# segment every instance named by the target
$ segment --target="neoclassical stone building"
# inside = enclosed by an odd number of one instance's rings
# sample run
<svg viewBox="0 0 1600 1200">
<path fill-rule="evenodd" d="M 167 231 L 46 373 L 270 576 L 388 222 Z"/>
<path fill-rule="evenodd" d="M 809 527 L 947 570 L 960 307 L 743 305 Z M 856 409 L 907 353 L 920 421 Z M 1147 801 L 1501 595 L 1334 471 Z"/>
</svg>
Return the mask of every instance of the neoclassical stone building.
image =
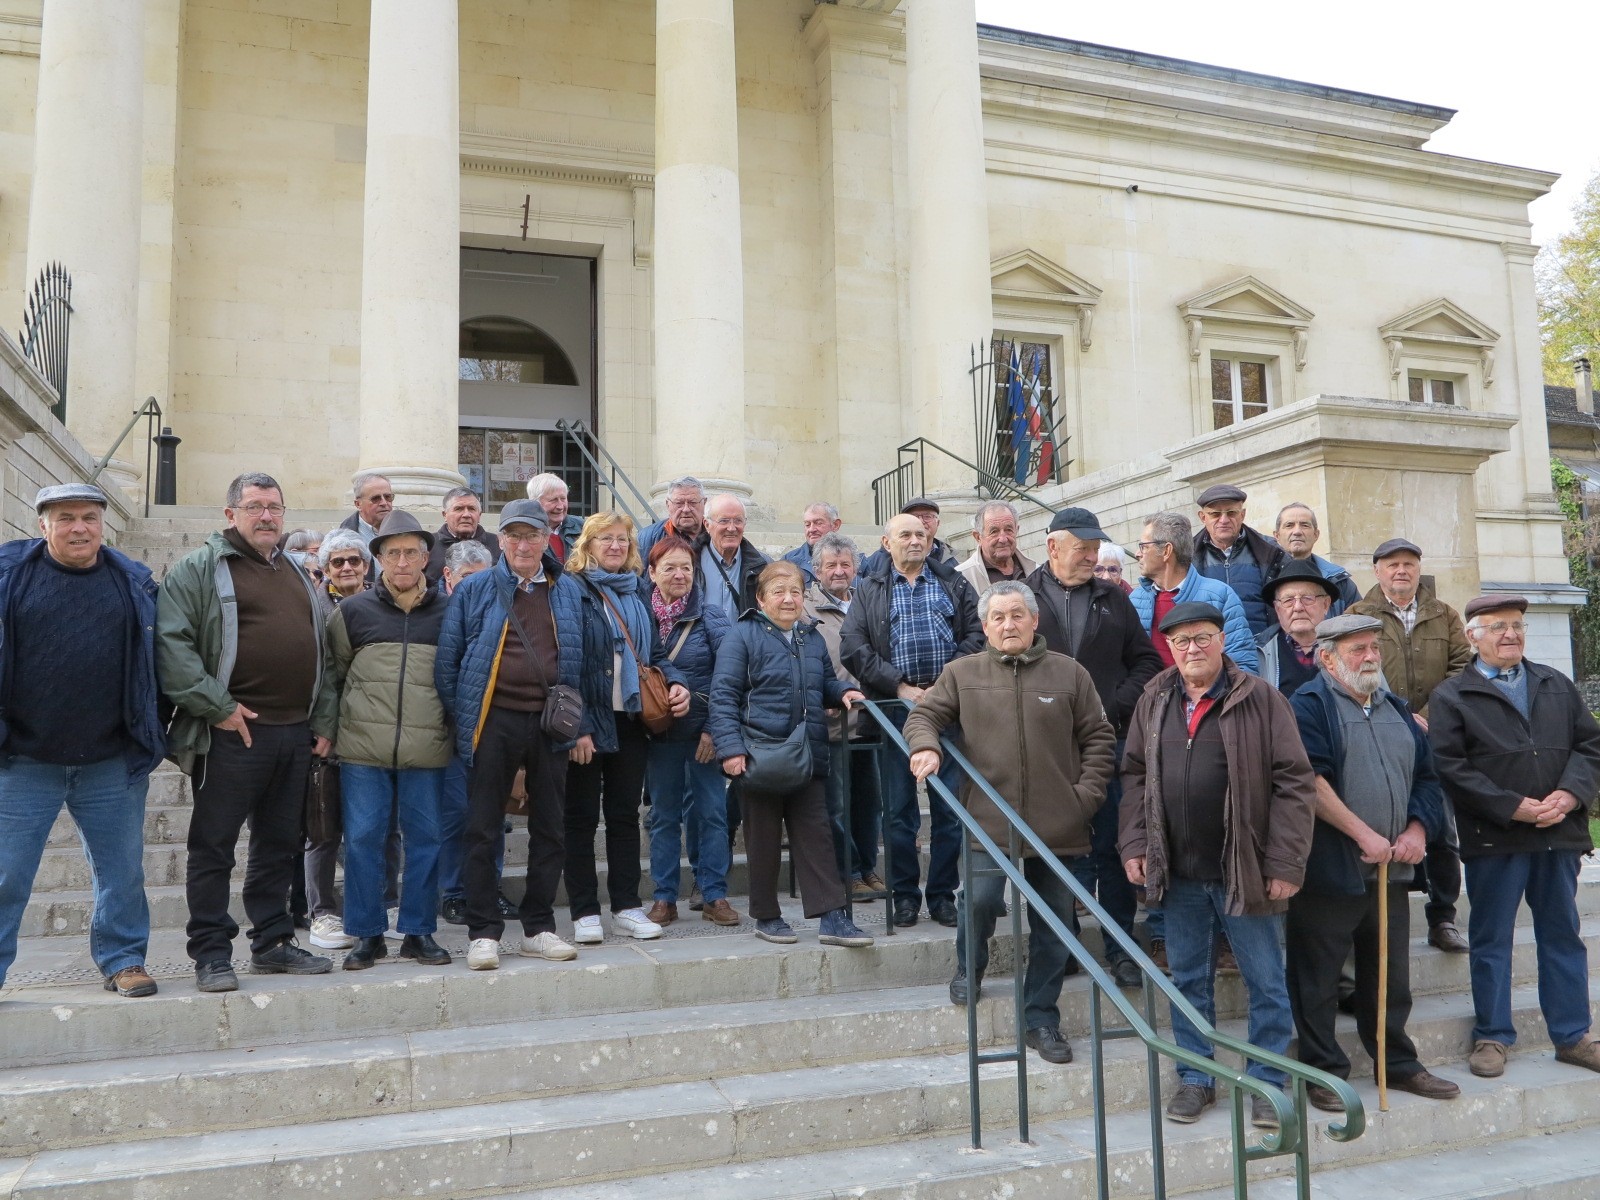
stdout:
<svg viewBox="0 0 1600 1200">
<path fill-rule="evenodd" d="M 1224 477 L 1249 487 L 1253 523 L 1269 526 L 1278 503 L 1303 498 L 1324 513 L 1325 553 L 1349 562 L 1365 586 L 1371 546 L 1400 532 L 1423 544 L 1443 595 L 1458 604 L 1484 580 L 1534 594 L 1547 660 L 1566 661 L 1562 616 L 1570 600 L 1548 472 L 1527 207 L 1553 176 L 1423 150 L 1449 109 L 977 25 L 971 0 L 5 0 L 0 5 L 0 308 L 15 314 L 45 263 L 64 263 L 75 283 L 66 424 L 94 454 L 104 452 L 138 400 L 154 394 L 183 441 L 178 502 L 209 505 L 238 470 L 269 469 L 306 508 L 341 505 L 353 470 L 380 467 L 420 506 L 465 476 L 500 504 L 535 469 L 574 467 L 555 422 L 583 419 L 645 490 L 688 472 L 740 489 L 787 520 L 811 497 L 836 498 L 852 521 L 872 519 L 871 480 L 896 466 L 898 445 L 922 436 L 965 457 L 1032 452 L 1019 471 L 1046 502 L 1092 504 L 1128 539 L 1150 507 L 1190 504 L 1197 488 Z M 1025 374 L 1034 431 L 1013 440 L 1007 385 L 1012 348 Z M 920 487 L 970 492 L 972 474 L 936 454 Z M 1002 364 L 973 401 L 972 346 L 998 345 Z M 123 448 L 124 479 L 143 467 L 143 452 Z"/>
</svg>

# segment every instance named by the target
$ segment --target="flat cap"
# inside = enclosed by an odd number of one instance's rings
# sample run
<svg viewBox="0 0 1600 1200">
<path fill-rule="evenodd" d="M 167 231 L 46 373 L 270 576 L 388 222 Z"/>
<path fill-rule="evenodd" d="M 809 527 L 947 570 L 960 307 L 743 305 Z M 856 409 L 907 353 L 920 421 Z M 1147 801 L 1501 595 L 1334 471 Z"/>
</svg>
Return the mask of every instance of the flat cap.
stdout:
<svg viewBox="0 0 1600 1200">
<path fill-rule="evenodd" d="M 1388 540 L 1380 544 L 1373 552 L 1373 562 L 1377 562 L 1396 553 L 1409 552 L 1415 555 L 1420 559 L 1423 551 L 1414 543 L 1406 539 L 1397 537 Z"/>
<path fill-rule="evenodd" d="M 407 534 L 419 536 L 428 550 L 432 550 L 434 542 L 433 535 L 424 529 L 413 514 L 405 510 L 395 509 L 385 516 L 378 531 L 369 544 L 369 552 L 376 557 L 381 553 L 383 542 L 392 537 Z"/>
<path fill-rule="evenodd" d="M 1526 597 L 1510 594 L 1485 594 L 1474 598 L 1466 604 L 1464 611 L 1464 619 L 1469 620 L 1478 615 L 1508 609 L 1513 609 L 1526 614 L 1528 603 Z"/>
<path fill-rule="evenodd" d="M 63 483 L 40 488 L 36 494 L 34 505 L 37 513 L 42 513 L 46 506 L 57 503 L 85 501 L 96 503 L 103 508 L 108 506 L 108 498 L 102 489 L 92 484 L 82 483 Z"/>
<path fill-rule="evenodd" d="M 1315 583 L 1326 593 L 1331 601 L 1336 602 L 1340 599 L 1340 592 L 1337 586 L 1325 578 L 1312 562 L 1305 560 L 1289 559 L 1277 575 L 1263 585 L 1261 592 L 1262 599 L 1270 604 L 1274 603 L 1278 589 L 1283 585 L 1296 582 Z"/>
<path fill-rule="evenodd" d="M 529 499 L 517 499 L 506 504 L 500 512 L 499 529 L 503 531 L 513 524 L 523 524 L 542 531 L 548 531 L 549 523 L 543 506 L 537 501 Z"/>
<path fill-rule="evenodd" d="M 900 510 L 902 514 L 908 514 L 920 510 L 928 510 L 937 514 L 941 512 L 939 504 L 935 501 L 925 496 L 916 496 L 907 501 Z"/>
<path fill-rule="evenodd" d="M 1344 637 L 1363 632 L 1382 630 L 1383 625 L 1378 618 L 1356 614 L 1345 614 L 1322 621 L 1317 626 L 1315 631 L 1317 639 L 1336 641 Z"/>
<path fill-rule="evenodd" d="M 1172 629 L 1185 624 L 1202 621 L 1210 623 L 1223 630 L 1225 623 L 1224 614 L 1215 606 L 1206 602 L 1190 601 L 1177 604 L 1168 612 L 1159 625 L 1159 632 L 1165 633 Z"/>
<path fill-rule="evenodd" d="M 1197 499 L 1197 505 L 1202 508 L 1216 503 L 1229 501 L 1243 502 L 1248 499 L 1247 493 L 1237 486 L 1229 484 L 1216 484 L 1202 491 Z"/>
<path fill-rule="evenodd" d="M 1065 531 L 1082 540 L 1093 540 L 1110 541 L 1110 536 L 1100 528 L 1096 514 L 1086 508 L 1074 507 L 1061 510 L 1052 517 L 1047 532 Z"/>
</svg>

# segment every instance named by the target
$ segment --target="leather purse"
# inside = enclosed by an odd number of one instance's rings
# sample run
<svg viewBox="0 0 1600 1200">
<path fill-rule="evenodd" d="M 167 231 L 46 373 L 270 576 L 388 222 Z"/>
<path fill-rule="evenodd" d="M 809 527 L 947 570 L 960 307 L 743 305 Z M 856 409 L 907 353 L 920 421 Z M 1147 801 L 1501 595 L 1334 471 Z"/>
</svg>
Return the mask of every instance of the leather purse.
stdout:
<svg viewBox="0 0 1600 1200">
<path fill-rule="evenodd" d="M 304 823 L 306 840 L 313 845 L 339 841 L 342 835 L 342 799 L 339 766 L 335 760 L 313 755 L 307 783 Z"/>
<path fill-rule="evenodd" d="M 741 721 L 741 736 L 746 748 L 744 772 L 740 778 L 746 788 L 765 793 L 786 794 L 798 791 L 812 781 L 813 764 L 806 709 L 798 704 L 804 672 L 797 671 L 792 683 L 790 709 L 790 731 L 785 737 L 772 737 Z M 750 679 L 747 673 L 746 712 L 748 717 Z M 800 647 L 796 645 L 796 653 L 792 661 L 798 665 Z"/>
<path fill-rule="evenodd" d="M 675 718 L 671 711 L 668 680 L 661 670 L 645 662 L 638 653 L 629 632 L 626 620 L 601 587 L 598 594 L 613 614 L 637 665 L 641 706 L 641 719 L 649 733 L 659 736 L 670 728 Z"/>
</svg>

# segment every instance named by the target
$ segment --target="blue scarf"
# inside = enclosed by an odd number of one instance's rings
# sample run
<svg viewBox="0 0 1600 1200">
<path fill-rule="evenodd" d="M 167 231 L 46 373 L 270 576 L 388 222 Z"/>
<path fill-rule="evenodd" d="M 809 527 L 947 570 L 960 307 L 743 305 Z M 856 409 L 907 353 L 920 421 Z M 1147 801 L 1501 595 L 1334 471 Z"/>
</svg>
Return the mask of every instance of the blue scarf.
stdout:
<svg viewBox="0 0 1600 1200">
<path fill-rule="evenodd" d="M 638 596 L 639 576 L 630 572 L 613 573 L 594 567 L 584 571 L 584 578 L 592 586 L 603 591 L 616 607 L 616 611 L 602 601 L 602 607 L 613 631 L 613 652 L 620 655 L 621 676 L 620 688 L 625 712 L 637 713 L 642 710 L 639 677 L 639 663 L 628 650 L 628 646 L 617 620 L 617 612 L 621 613 L 627 624 L 628 633 L 639 653 L 648 656 L 651 652 L 653 632 L 648 611 Z"/>
</svg>

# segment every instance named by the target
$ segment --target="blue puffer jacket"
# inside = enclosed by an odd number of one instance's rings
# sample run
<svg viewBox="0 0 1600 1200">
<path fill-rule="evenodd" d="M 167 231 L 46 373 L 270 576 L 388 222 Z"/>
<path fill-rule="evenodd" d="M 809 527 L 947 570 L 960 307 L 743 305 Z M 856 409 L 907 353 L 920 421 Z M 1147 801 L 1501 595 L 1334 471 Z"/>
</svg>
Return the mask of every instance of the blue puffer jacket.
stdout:
<svg viewBox="0 0 1600 1200">
<path fill-rule="evenodd" d="M 689 630 L 673 664 L 692 694 L 691 707 L 687 715 L 676 720 L 666 734 L 653 740 L 671 742 L 697 741 L 707 722 L 709 699 L 719 648 L 733 626 L 723 609 L 716 606 L 704 607 L 702 590 L 697 585 L 690 594 L 685 610 L 675 623 L 669 636 L 660 642 L 663 654 L 670 653 L 688 624 Z M 646 608 L 650 611 L 654 585 L 647 582 L 643 598 Z"/>
<path fill-rule="evenodd" d="M 740 726 L 746 723 L 763 734 L 780 739 L 789 735 L 803 711 L 811 746 L 814 778 L 825 778 L 829 770 L 828 726 L 824 709 L 843 707 L 843 694 L 851 688 L 840 680 L 821 635 L 810 622 L 796 623 L 791 643 L 762 612 L 747 610 L 724 639 L 718 653 L 707 724 L 718 761 L 747 753 Z M 802 689 L 796 698 L 797 679 Z"/>
<path fill-rule="evenodd" d="M 583 733 L 592 736 L 596 753 L 611 754 L 619 749 L 613 705 L 613 682 L 617 641 L 609 609 L 601 595 L 602 587 L 591 578 L 571 574 L 568 580 L 576 582 L 580 598 L 582 637 L 581 691 L 585 708 Z M 620 595 L 606 588 L 609 597 L 628 622 L 636 649 L 644 663 L 661 669 L 670 684 L 684 682 L 680 671 L 667 660 L 656 633 L 656 625 L 637 592 Z M 637 714 L 641 708 L 637 688 L 625 700 L 625 710 Z M 648 631 L 649 641 L 641 640 L 641 633 Z M 623 642 L 622 653 L 627 654 L 627 645 Z"/>
<path fill-rule="evenodd" d="M 155 672 L 154 636 L 158 588 L 147 566 L 108 546 L 102 546 L 101 553 L 126 582 L 138 623 L 131 627 L 128 660 L 133 668 L 125 673 L 124 711 L 126 726 L 135 743 L 126 756 L 130 775 L 148 775 L 166 755 L 166 739 Z M 22 539 L 0 545 L 0 748 L 9 740 L 5 709 L 10 697 L 12 658 L 9 636 L 11 605 L 15 587 L 26 584 L 26 579 L 45 554 L 44 539 Z M 62 681 L 68 686 L 85 681 Z"/>
<path fill-rule="evenodd" d="M 491 696 L 490 686 L 506 636 L 516 636 L 507 617 L 518 580 L 504 557 L 491 568 L 468 577 L 453 591 L 440 633 L 435 666 L 435 684 L 447 715 L 454 723 L 456 750 L 462 762 L 470 766 Z M 547 550 L 543 560 L 544 571 L 554 582 L 550 596 L 559 647 L 560 683 L 578 688 L 582 663 L 582 630 L 578 584 L 563 574 L 561 566 Z M 568 750 L 572 742 L 556 747 Z"/>
<path fill-rule="evenodd" d="M 1202 575 L 1191 566 L 1188 575 L 1177 590 L 1176 603 L 1201 602 L 1212 604 L 1222 612 L 1225 620 L 1224 635 L 1225 653 L 1241 668 L 1253 674 L 1260 675 L 1259 657 L 1255 638 L 1238 595 L 1226 584 Z M 1129 597 L 1147 632 L 1154 638 L 1153 622 L 1157 592 L 1153 584 L 1145 578 Z"/>
</svg>

